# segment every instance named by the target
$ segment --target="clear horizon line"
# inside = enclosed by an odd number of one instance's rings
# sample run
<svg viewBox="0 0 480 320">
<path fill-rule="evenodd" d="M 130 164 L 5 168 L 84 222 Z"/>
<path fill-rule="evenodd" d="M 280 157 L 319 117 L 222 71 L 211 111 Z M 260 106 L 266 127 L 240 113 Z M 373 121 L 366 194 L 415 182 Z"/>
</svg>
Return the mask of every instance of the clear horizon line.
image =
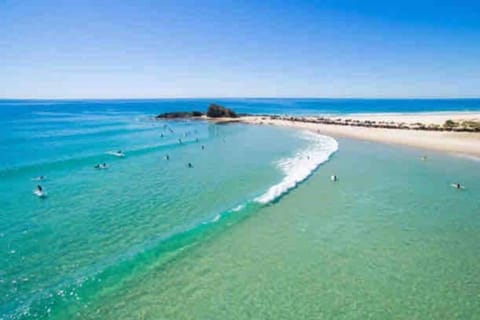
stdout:
<svg viewBox="0 0 480 320">
<path fill-rule="evenodd" d="M 475 100 L 480 99 L 480 96 L 450 96 L 452 97 L 444 96 L 422 96 L 414 97 L 416 96 L 408 97 L 359 97 L 353 96 L 349 97 L 327 96 L 276 96 L 274 97 L 264 96 L 212 96 L 208 97 L 184 96 L 173 97 L 112 97 L 111 98 L 105 97 L 56 97 L 52 98 L 42 97 L 0 97 L 0 100 L 30 100 L 43 101 L 47 100 L 68 101 L 93 100 L 176 100 L 189 99 L 187 100 L 199 99 L 203 100 L 210 99 L 311 99 L 360 100 Z"/>
</svg>

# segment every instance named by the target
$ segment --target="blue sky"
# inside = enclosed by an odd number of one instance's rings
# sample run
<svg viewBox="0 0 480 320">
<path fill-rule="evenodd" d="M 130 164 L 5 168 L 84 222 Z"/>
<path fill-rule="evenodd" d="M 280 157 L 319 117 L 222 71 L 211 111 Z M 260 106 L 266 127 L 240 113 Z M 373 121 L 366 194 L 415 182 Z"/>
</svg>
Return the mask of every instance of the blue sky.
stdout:
<svg viewBox="0 0 480 320">
<path fill-rule="evenodd" d="M 0 97 L 11 98 L 143 98 L 166 97 L 480 97 L 480 1 L 352 1 L 180 1 L 16 1 L 0 0 Z"/>
</svg>

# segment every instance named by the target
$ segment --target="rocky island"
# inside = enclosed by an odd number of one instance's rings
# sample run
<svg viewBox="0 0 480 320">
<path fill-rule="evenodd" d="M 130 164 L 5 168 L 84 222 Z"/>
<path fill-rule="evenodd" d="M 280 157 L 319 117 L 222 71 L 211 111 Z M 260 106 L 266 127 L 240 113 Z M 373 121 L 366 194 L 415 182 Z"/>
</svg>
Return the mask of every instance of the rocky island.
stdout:
<svg viewBox="0 0 480 320">
<path fill-rule="evenodd" d="M 198 111 L 184 112 L 169 112 L 160 114 L 156 116 L 156 119 L 175 119 L 196 118 L 204 117 L 211 118 L 237 118 L 238 116 L 234 111 L 230 109 L 220 105 L 213 103 L 211 103 L 206 113 Z"/>
<path fill-rule="evenodd" d="M 238 116 L 234 111 L 228 108 L 216 104 L 212 104 L 209 106 L 206 116 L 212 118 L 237 118 Z"/>
<path fill-rule="evenodd" d="M 160 114 L 156 116 L 156 119 L 174 119 L 181 118 L 179 119 L 186 118 L 202 117 L 204 114 L 205 113 L 198 111 L 193 111 L 191 112 L 169 112 Z"/>
</svg>

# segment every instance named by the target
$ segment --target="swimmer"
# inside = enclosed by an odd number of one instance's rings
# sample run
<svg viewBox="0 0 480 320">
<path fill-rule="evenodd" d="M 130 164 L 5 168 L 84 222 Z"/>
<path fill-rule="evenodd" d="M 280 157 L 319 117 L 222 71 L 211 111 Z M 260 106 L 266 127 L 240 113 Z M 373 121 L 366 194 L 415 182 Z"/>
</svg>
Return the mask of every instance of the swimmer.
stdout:
<svg viewBox="0 0 480 320">
<path fill-rule="evenodd" d="M 35 191 L 34 192 L 35 195 L 41 198 L 43 198 L 47 196 L 46 192 L 41 185 L 37 185 L 37 187 Z"/>
<path fill-rule="evenodd" d="M 452 186 L 452 187 L 456 189 L 465 189 L 465 187 L 459 183 L 455 183 L 450 185 Z"/>
<path fill-rule="evenodd" d="M 103 164 L 97 164 L 93 167 L 96 169 L 107 169 L 108 167 L 106 163 L 101 163 Z"/>
</svg>

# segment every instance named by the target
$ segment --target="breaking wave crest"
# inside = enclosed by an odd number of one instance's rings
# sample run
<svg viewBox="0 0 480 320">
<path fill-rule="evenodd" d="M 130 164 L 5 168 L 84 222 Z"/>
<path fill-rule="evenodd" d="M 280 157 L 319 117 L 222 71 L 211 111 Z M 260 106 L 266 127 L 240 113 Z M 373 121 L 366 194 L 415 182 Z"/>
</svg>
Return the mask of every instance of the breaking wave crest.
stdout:
<svg viewBox="0 0 480 320">
<path fill-rule="evenodd" d="M 278 167 L 285 173 L 285 176 L 281 182 L 271 187 L 263 194 L 255 199 L 256 202 L 266 204 L 274 201 L 295 187 L 300 183 L 309 177 L 318 166 L 327 161 L 330 157 L 338 148 L 338 144 L 336 140 L 330 137 L 317 134 L 310 132 L 304 132 L 303 137 L 311 142 L 309 147 L 299 152 L 294 157 L 284 158 L 277 162 Z"/>
</svg>

